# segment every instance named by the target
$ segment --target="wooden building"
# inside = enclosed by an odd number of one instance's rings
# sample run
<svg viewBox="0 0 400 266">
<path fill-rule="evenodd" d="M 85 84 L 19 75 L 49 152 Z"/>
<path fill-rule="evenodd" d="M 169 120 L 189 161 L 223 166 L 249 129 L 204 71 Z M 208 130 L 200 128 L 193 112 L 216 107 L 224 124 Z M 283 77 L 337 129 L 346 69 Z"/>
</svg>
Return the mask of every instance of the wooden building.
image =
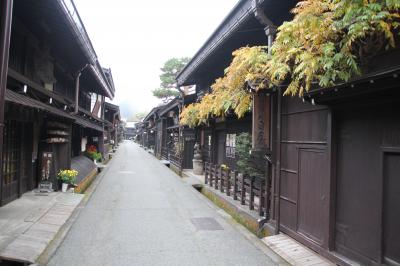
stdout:
<svg viewBox="0 0 400 266">
<path fill-rule="evenodd" d="M 106 102 L 104 106 L 104 118 L 107 132 L 106 130 L 105 142 L 108 146 L 108 148 L 106 148 L 107 152 L 111 151 L 111 150 L 115 149 L 122 140 L 123 139 L 121 127 L 121 119 L 119 106 Z"/>
<path fill-rule="evenodd" d="M 126 122 L 126 123 L 124 126 L 124 139 L 133 140 L 139 142 L 138 137 L 141 136 L 141 131 L 140 134 L 138 130 L 141 128 L 142 122 Z"/>
<path fill-rule="evenodd" d="M 380 54 L 372 60 L 374 64 L 370 66 L 365 75 L 349 83 L 327 89 L 314 89 L 303 98 L 283 96 L 283 88 L 277 88 L 253 94 L 253 110 L 251 116 L 251 130 L 253 137 L 253 153 L 267 169 L 265 180 L 267 218 L 275 233 L 283 232 L 340 265 L 347 265 L 354 262 L 364 265 L 400 265 L 400 177 L 400 148 L 399 92 L 400 50 Z M 207 91 L 215 79 L 221 76 L 232 59 L 231 53 L 240 47 L 258 45 L 271 46 L 275 30 L 282 22 L 291 18 L 289 11 L 297 1 L 244 1 L 239 2 L 179 75 L 177 79 L 179 85 L 196 84 L 199 99 L 203 91 Z M 227 122 L 235 117 L 229 117 L 210 120 L 208 125 L 196 128 L 202 145 L 204 160 L 216 164 L 226 163 L 225 158 L 220 157 L 224 139 L 218 134 L 227 134 Z M 247 126 L 237 126 L 243 130 Z"/>
<path fill-rule="evenodd" d="M 1 52 L 2 63 L 1 68 L 0 123 L 5 128 L 0 132 L 1 140 L 2 171 L 0 171 L 1 190 L 0 205 L 6 204 L 29 190 L 36 188 L 41 181 L 50 181 L 57 190 L 56 175 L 59 169 L 71 169 L 71 158 L 81 156 L 89 143 L 95 145 L 100 151 L 104 152 L 104 121 L 103 116 L 105 97 L 114 98 L 114 88 L 98 62 L 97 56 L 74 5 L 71 0 L 58 0 L 30 1 L 16 0 L 14 1 L 2 1 L 1 16 L 2 47 Z"/>
<path fill-rule="evenodd" d="M 195 142 L 195 131 L 186 127 L 181 127 L 179 121 L 179 116 L 182 104 L 182 97 L 177 97 L 163 106 L 158 112 L 158 117 L 156 131 L 156 148 L 155 155 L 159 158 L 168 161 L 171 167 L 173 167 L 176 172 L 181 173 L 183 169 L 192 169 L 193 149 Z"/>
<path fill-rule="evenodd" d="M 159 118 L 159 112 L 163 107 L 163 105 L 155 107 L 146 115 L 147 116 L 143 119 L 143 123 L 141 125 L 140 131 L 141 137 L 141 145 L 147 149 L 154 150 L 158 149 L 160 143 L 156 143 L 157 133 L 157 122 Z"/>
<path fill-rule="evenodd" d="M 196 99 L 187 102 L 200 101 L 203 95 L 211 91 L 211 86 L 216 79 L 224 75 L 224 71 L 229 65 L 232 59 L 232 52 L 242 47 L 268 44 L 268 38 L 266 31 L 274 32 L 277 25 L 290 18 L 289 9 L 294 6 L 295 1 L 279 1 L 279 3 L 273 3 L 270 1 L 240 1 L 231 12 L 209 38 L 182 71 L 178 74 L 177 81 L 179 86 L 192 85 L 196 85 Z M 236 169 L 237 157 L 235 151 L 235 141 L 229 141 L 235 139 L 236 135 L 245 132 L 252 133 L 252 124 L 251 113 L 245 117 L 239 120 L 233 115 L 228 115 L 222 118 L 209 119 L 208 124 L 197 128 L 197 141 L 201 145 L 204 161 L 219 165 L 224 164 Z M 266 24 L 272 20 L 274 21 L 273 28 Z M 266 13 L 271 17 L 267 18 Z"/>
</svg>

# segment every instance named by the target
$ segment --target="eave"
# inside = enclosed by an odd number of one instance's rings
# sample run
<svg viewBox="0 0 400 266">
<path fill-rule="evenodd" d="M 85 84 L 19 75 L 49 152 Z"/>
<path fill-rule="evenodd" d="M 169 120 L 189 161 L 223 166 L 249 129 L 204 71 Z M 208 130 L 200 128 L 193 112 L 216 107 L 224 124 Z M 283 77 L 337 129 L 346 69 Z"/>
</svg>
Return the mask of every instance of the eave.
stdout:
<svg viewBox="0 0 400 266">
<path fill-rule="evenodd" d="M 357 99 L 358 102 L 362 101 L 366 99 L 371 99 L 381 97 L 390 97 L 391 94 L 386 92 L 394 89 L 398 90 L 400 88 L 399 84 L 400 74 L 400 65 L 396 66 L 368 74 L 352 80 L 346 83 L 339 84 L 328 88 L 318 88 L 304 94 L 304 100 L 314 104 L 335 105 L 343 103 Z"/>
<path fill-rule="evenodd" d="M 254 10 L 253 1 L 244 0 L 240 0 L 233 9 L 214 32 L 207 40 L 193 57 L 192 59 L 185 67 L 177 76 L 177 80 L 178 86 L 182 86 L 186 84 L 185 83 L 189 75 L 218 47 L 225 41 L 228 36 L 229 36 L 242 24 L 251 16 L 253 15 Z"/>
<path fill-rule="evenodd" d="M 111 99 L 114 97 L 114 92 L 113 87 L 109 84 L 101 66 L 100 65 L 97 55 L 94 49 L 90 39 L 84 26 L 74 3 L 72 0 L 56 0 L 59 8 L 67 22 L 75 39 L 79 44 L 79 46 L 84 53 L 90 67 L 92 73 L 105 93 L 104 95 Z"/>
<path fill-rule="evenodd" d="M 161 109 L 160 108 L 159 115 L 160 116 L 162 116 L 171 110 L 178 107 L 181 102 L 181 99 L 179 98 L 175 98 Z"/>
<path fill-rule="evenodd" d="M 179 86 L 190 85 L 202 83 L 208 84 L 224 74 L 224 69 L 229 66 L 232 59 L 232 52 L 242 47 L 251 46 L 268 45 L 268 39 L 265 31 L 268 26 L 277 27 L 285 21 L 289 20 L 294 16 L 289 12 L 296 4 L 297 0 L 241 0 L 232 10 L 210 37 L 207 40 L 182 71 L 177 75 L 177 82 Z"/>
</svg>

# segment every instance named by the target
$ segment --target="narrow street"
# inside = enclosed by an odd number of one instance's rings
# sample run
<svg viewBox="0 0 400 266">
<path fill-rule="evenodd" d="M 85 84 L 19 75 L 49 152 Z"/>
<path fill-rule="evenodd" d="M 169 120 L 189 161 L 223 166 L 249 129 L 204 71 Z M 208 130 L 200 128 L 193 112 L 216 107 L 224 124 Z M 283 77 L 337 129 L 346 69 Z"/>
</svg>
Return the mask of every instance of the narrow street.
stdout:
<svg viewBox="0 0 400 266">
<path fill-rule="evenodd" d="M 125 141 L 105 170 L 98 185 L 84 209 L 79 215 L 65 239 L 51 260 L 49 265 L 274 265 L 271 259 L 228 222 L 208 200 L 198 193 L 171 171 L 164 166 L 154 157 L 131 141 Z"/>
</svg>

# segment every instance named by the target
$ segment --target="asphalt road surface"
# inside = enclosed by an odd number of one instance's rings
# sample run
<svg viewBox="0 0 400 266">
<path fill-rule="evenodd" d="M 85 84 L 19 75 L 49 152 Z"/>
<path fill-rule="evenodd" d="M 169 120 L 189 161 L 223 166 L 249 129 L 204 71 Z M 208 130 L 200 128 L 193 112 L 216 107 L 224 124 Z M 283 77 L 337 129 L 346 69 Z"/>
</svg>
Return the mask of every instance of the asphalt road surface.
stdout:
<svg viewBox="0 0 400 266">
<path fill-rule="evenodd" d="M 153 265 L 275 265 L 267 255 L 225 218 L 220 213 L 209 201 L 187 184 L 150 154 L 131 141 L 125 141 L 120 147 L 117 153 L 102 174 L 100 182 L 64 240 L 50 261 L 49 265 Z"/>
</svg>

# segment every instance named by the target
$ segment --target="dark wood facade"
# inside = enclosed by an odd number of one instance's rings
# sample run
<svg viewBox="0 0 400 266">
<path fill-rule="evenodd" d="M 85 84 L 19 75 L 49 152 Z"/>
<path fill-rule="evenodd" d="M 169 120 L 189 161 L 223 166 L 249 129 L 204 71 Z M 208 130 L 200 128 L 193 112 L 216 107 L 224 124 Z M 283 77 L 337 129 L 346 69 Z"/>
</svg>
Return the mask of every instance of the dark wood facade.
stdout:
<svg viewBox="0 0 400 266">
<path fill-rule="evenodd" d="M 2 1 L 12 6 L 0 10 L 7 11 L 8 23 L 2 23 L 1 31 L 6 32 L 9 25 L 10 47 L 3 46 L 3 54 L 9 53 L 8 65 L 2 66 L 2 73 L 7 73 L 7 82 L 2 84 L 1 90 L 6 104 L 1 105 L 1 113 L 4 118 L 5 129 L 1 136 L 1 152 L 3 157 L 0 172 L 1 190 L 0 205 L 6 204 L 29 190 L 36 188 L 39 182 L 45 180 L 52 182 L 54 189 L 58 188 L 56 176 L 59 169 L 70 169 L 72 157 L 83 154 L 85 144 L 95 144 L 100 151 L 104 151 L 104 109 L 105 97 L 113 98 L 114 86 L 110 82 L 110 77 L 105 74 L 99 64 L 79 16 L 71 17 L 70 8 L 76 13 L 75 7 L 72 3 L 67 8 L 58 1 L 18 1 Z M 85 47 L 79 44 L 86 42 L 89 46 Z"/>
<path fill-rule="evenodd" d="M 105 123 L 106 129 L 106 135 L 104 139 L 105 141 L 105 145 L 109 146 L 107 148 L 108 152 L 116 148 L 121 140 L 122 142 L 123 137 L 122 135 L 123 133 L 121 129 L 121 120 L 119 106 L 106 102 L 104 106 L 104 120 L 107 122 Z"/>
<path fill-rule="evenodd" d="M 271 168 L 266 174 L 266 188 L 270 203 L 267 209 L 270 224 L 279 232 L 283 232 L 342 266 L 354 261 L 363 265 L 400 265 L 400 233 L 398 229 L 400 222 L 400 193 L 399 170 L 400 162 L 399 81 L 399 52 L 394 51 L 379 55 L 367 74 L 349 83 L 327 89 L 316 89 L 301 98 L 283 96 L 283 88 L 275 88 L 263 96 L 254 93 L 252 121 L 253 149 L 254 154 L 266 158 L 259 163 Z M 215 77 L 221 76 L 226 65 L 214 62 L 230 62 L 232 51 L 242 46 L 268 43 L 264 32 L 253 32 L 254 36 L 243 37 L 237 29 L 251 24 L 252 19 L 245 20 L 246 12 L 241 9 L 247 1 L 241 1 L 178 76 L 178 85 L 195 84 L 206 89 Z M 208 126 L 198 127 L 198 138 L 202 144 L 203 160 L 220 165 L 226 158 L 221 157 L 224 139 L 228 126 L 222 119 L 217 122 L 210 120 Z M 289 1 L 282 1 L 281 5 L 269 6 L 271 1 L 260 1 L 261 12 L 277 26 L 289 16 L 288 10 L 296 3 Z M 208 181 L 219 187 L 224 183 L 222 175 L 210 165 Z M 260 19 L 260 9 L 254 8 L 252 16 Z M 234 19 L 239 16 L 243 19 L 238 22 Z M 229 182 L 223 189 L 229 189 Z"/>
</svg>

